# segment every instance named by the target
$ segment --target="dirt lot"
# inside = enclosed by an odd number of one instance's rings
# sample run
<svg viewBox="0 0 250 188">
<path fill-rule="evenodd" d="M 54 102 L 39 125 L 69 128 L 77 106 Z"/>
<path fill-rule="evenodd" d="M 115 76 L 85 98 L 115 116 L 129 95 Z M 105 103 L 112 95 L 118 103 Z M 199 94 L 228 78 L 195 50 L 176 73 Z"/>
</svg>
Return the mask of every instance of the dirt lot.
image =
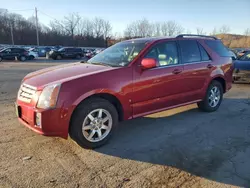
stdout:
<svg viewBox="0 0 250 188">
<path fill-rule="evenodd" d="M 250 85 L 242 84 L 233 85 L 233 89 L 227 94 L 219 110 L 214 113 L 204 113 L 197 110 L 196 105 L 192 105 L 121 123 L 117 132 L 109 143 L 103 147 L 94 151 L 82 149 L 71 140 L 65 140 L 58 138 L 51 138 L 38 135 L 18 123 L 14 111 L 13 103 L 21 80 L 26 73 L 55 64 L 47 63 L 12 63 L 8 62 L 0 64 L 0 183 L 0 187 L 65 187 L 69 188 L 84 187 L 130 187 L 134 188 L 141 187 L 240 187 L 250 187 Z"/>
</svg>

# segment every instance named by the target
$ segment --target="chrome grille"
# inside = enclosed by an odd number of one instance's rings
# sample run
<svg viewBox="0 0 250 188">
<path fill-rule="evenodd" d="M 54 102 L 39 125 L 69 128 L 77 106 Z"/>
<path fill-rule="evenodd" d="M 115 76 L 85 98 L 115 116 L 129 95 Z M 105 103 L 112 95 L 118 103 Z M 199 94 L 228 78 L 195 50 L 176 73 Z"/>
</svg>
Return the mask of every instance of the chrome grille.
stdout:
<svg viewBox="0 0 250 188">
<path fill-rule="evenodd" d="M 30 103 L 36 91 L 36 88 L 32 86 L 26 84 L 22 84 L 18 92 L 18 99 L 24 102 Z"/>
</svg>

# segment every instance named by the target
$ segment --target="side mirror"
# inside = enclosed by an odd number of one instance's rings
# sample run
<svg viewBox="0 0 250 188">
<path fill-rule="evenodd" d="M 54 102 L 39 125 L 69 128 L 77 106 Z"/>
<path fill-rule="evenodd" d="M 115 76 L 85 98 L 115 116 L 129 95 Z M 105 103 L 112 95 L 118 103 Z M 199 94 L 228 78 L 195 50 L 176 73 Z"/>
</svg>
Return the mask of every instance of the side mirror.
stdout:
<svg viewBox="0 0 250 188">
<path fill-rule="evenodd" d="M 236 60 L 236 57 L 234 56 L 232 56 L 232 60 Z"/>
<path fill-rule="evenodd" d="M 157 66 L 156 60 L 153 58 L 145 58 L 141 61 L 141 65 L 143 69 L 149 69 L 153 68 Z"/>
</svg>

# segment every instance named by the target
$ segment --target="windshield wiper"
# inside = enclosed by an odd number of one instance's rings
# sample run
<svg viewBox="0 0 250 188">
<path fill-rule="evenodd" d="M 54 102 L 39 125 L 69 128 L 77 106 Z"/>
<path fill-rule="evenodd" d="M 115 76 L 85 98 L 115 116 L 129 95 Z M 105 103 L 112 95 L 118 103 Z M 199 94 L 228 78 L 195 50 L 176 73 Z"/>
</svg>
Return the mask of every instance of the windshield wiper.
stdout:
<svg viewBox="0 0 250 188">
<path fill-rule="evenodd" d="M 113 67 L 109 64 L 107 64 L 99 62 L 95 62 L 93 63 L 89 63 L 92 64 L 97 65 L 101 65 L 111 67 Z"/>
</svg>

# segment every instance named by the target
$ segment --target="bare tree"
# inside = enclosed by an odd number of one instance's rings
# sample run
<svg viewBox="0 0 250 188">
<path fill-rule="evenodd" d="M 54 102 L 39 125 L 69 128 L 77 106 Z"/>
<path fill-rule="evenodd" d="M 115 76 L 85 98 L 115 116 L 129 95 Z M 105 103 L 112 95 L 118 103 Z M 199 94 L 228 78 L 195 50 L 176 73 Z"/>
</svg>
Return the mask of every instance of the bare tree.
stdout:
<svg viewBox="0 0 250 188">
<path fill-rule="evenodd" d="M 230 32 L 230 27 L 226 25 L 224 25 L 220 28 L 219 32 L 223 34 L 226 34 Z"/>
<path fill-rule="evenodd" d="M 143 20 L 139 20 L 135 21 L 128 25 L 124 32 L 125 37 L 148 37 L 153 35 L 153 27 L 151 23 L 146 19 L 141 19 Z"/>
<path fill-rule="evenodd" d="M 161 23 L 157 22 L 153 24 L 152 27 L 153 35 L 156 36 L 161 36 Z"/>
<path fill-rule="evenodd" d="M 181 25 L 177 25 L 175 34 L 178 35 L 184 32 L 185 30 Z"/>
<path fill-rule="evenodd" d="M 94 17 L 93 24 L 93 30 L 95 37 L 101 37 L 103 34 L 103 28 L 104 22 L 103 24 L 104 20 L 101 18 L 96 17 L 95 19 Z"/>
<path fill-rule="evenodd" d="M 77 25 L 78 27 L 79 22 L 81 19 L 81 17 L 76 13 L 71 13 L 73 14 L 69 14 L 69 15 L 64 17 L 64 22 L 63 20 L 64 26 L 66 30 L 72 38 L 73 38 L 76 31 Z"/>
<path fill-rule="evenodd" d="M 61 22 L 60 24 L 60 21 L 56 20 L 52 21 L 51 21 L 49 25 L 51 29 L 51 31 L 62 35 L 65 35 L 67 31 L 66 31 L 64 26 Z"/>
<path fill-rule="evenodd" d="M 197 34 L 200 35 L 206 35 L 206 34 L 203 30 L 203 28 L 196 28 Z"/>
<path fill-rule="evenodd" d="M 244 35 L 249 36 L 250 36 L 250 28 L 248 28 L 244 31 Z"/>
<path fill-rule="evenodd" d="M 213 36 L 214 36 L 218 34 L 217 28 L 215 26 L 211 34 Z"/>
<path fill-rule="evenodd" d="M 191 32 L 188 28 L 186 31 L 186 34 L 191 34 Z"/>
<path fill-rule="evenodd" d="M 94 32 L 93 27 L 94 27 L 92 22 L 89 20 L 85 20 L 85 25 L 86 23 L 85 28 L 85 35 L 88 36 L 94 36 Z"/>
<path fill-rule="evenodd" d="M 103 20 L 103 36 L 105 40 L 106 38 L 111 36 L 112 27 L 109 21 L 107 21 Z"/>
<path fill-rule="evenodd" d="M 184 30 L 185 29 L 174 21 L 168 21 L 163 23 L 162 22 L 161 31 L 164 36 L 172 36 L 182 33 Z"/>
<path fill-rule="evenodd" d="M 78 35 L 83 36 L 91 36 L 95 35 L 93 33 L 93 25 L 91 21 L 87 19 L 83 19 L 83 17 L 79 22 L 77 29 L 77 31 Z"/>
</svg>

